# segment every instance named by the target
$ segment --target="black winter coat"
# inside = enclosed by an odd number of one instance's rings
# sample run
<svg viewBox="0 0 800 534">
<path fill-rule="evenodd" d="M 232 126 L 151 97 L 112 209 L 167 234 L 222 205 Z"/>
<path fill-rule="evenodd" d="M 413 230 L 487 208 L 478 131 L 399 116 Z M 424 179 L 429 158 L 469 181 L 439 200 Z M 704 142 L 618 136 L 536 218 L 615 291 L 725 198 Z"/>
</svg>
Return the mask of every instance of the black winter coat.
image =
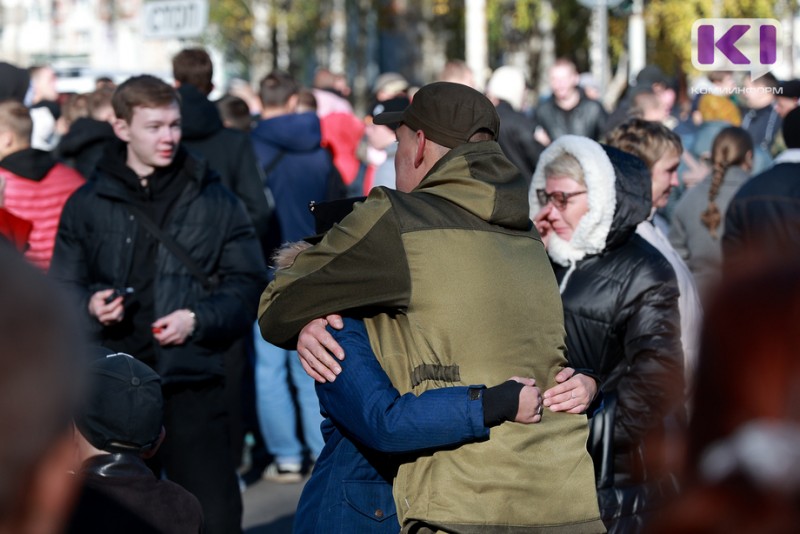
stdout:
<svg viewBox="0 0 800 534">
<path fill-rule="evenodd" d="M 581 92 L 580 102 L 572 110 L 566 111 L 558 107 L 553 99 L 547 100 L 536 108 L 536 119 L 539 125 L 544 128 L 552 141 L 563 135 L 569 134 L 585 136 L 595 140 L 599 139 L 604 131 L 607 114 L 599 102 L 589 99 Z"/>
<path fill-rule="evenodd" d="M 521 172 L 529 185 L 539 157 L 543 149 L 542 145 L 535 140 L 533 136 L 536 124 L 525 115 L 517 111 L 508 103 L 501 100 L 496 107 L 501 124 L 498 141 L 505 155 Z"/>
<path fill-rule="evenodd" d="M 574 367 L 588 369 L 598 378 L 601 392 L 616 391 L 618 400 L 614 431 L 615 485 L 622 485 L 636 481 L 640 475 L 631 458 L 645 436 L 662 426 L 664 416 L 682 404 L 683 378 L 683 358 L 681 345 L 677 279 L 671 266 L 660 252 L 635 233 L 636 226 L 650 214 L 651 196 L 649 173 L 641 160 L 616 149 L 605 147 L 615 176 L 593 178 L 592 171 L 601 169 L 587 169 L 587 161 L 578 156 L 584 170 L 590 197 L 597 198 L 597 189 L 603 195 L 603 183 L 615 190 L 616 197 L 611 224 L 600 252 L 588 254 L 570 266 L 553 264 L 562 291 L 569 363 Z M 543 182 L 543 173 L 536 172 L 533 185 Z M 590 209 L 609 204 L 604 199 L 593 206 L 590 198 Z M 540 161 L 540 168 L 549 161 L 547 150 Z M 570 242 L 576 243 L 577 231 Z"/>
<path fill-rule="evenodd" d="M 752 178 L 740 188 L 731 201 L 726 212 L 725 229 L 722 241 L 724 268 L 727 273 L 735 271 L 740 262 L 757 260 L 762 263 L 768 260 L 800 259 L 800 149 L 792 149 L 779 156 L 775 166 Z"/>
<path fill-rule="evenodd" d="M 206 380 L 223 374 L 222 354 L 231 342 L 249 331 L 255 318 L 260 294 L 266 284 L 266 267 L 251 223 L 240 201 L 209 171 L 205 162 L 187 154 L 182 171 L 185 175 L 187 183 L 174 205 L 163 229 L 180 244 L 208 275 L 217 274 L 220 283 L 214 288 L 207 288 L 162 244 L 158 244 L 154 288 L 154 319 L 184 308 L 196 312 L 197 324 L 195 331 L 183 346 L 156 346 L 155 368 L 165 383 Z M 103 289 L 127 287 L 139 224 L 125 206 L 132 202 L 130 192 L 119 178 L 99 171 L 94 179 L 76 191 L 65 204 L 60 223 L 50 273 L 57 279 L 69 285 L 78 293 L 79 307 L 86 315 L 101 343 L 104 329 L 96 319 L 88 315 L 88 301 L 92 294 Z"/>
<path fill-rule="evenodd" d="M 170 481 L 158 479 L 142 460 L 130 453 L 116 453 L 95 456 L 86 460 L 80 469 L 79 476 L 83 478 L 83 488 L 66 529 L 67 534 L 106 534 L 112 532 L 116 534 L 198 534 L 203 532 L 203 513 L 198 499 L 182 487 Z"/>
<path fill-rule="evenodd" d="M 270 215 L 270 209 L 263 187 L 263 176 L 249 134 L 223 126 L 217 107 L 192 85 L 184 84 L 177 90 L 181 96 L 181 116 L 182 144 L 192 152 L 207 160 L 210 169 L 218 173 L 223 184 L 242 200 L 254 226 L 260 242 L 264 243 L 267 238 Z"/>
</svg>

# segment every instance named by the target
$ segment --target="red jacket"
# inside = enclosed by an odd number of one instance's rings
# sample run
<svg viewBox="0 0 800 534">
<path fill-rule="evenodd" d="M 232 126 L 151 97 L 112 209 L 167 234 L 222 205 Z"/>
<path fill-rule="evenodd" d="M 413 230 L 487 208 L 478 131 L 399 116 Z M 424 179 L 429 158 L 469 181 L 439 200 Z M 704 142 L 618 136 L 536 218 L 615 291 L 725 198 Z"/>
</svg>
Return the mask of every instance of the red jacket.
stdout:
<svg viewBox="0 0 800 534">
<path fill-rule="evenodd" d="M 32 223 L 26 220 L 20 218 L 14 215 L 4 208 L 0 207 L 0 235 L 5 237 L 21 252 L 25 250 L 27 246 L 29 236 L 32 229 Z"/>
<path fill-rule="evenodd" d="M 358 156 L 359 145 L 366 129 L 364 123 L 351 113 L 333 112 L 321 118 L 322 146 L 328 148 L 333 156 L 333 162 L 347 186 L 351 186 L 358 176 L 361 169 L 362 163 Z M 371 187 L 375 168 L 371 165 L 366 168 L 361 190 L 351 192 L 355 196 L 366 195 Z"/>
<path fill-rule="evenodd" d="M 0 176 L 6 179 L 5 194 L 5 208 L 14 215 L 31 222 L 33 226 L 29 240 L 30 246 L 25 253 L 25 257 L 34 264 L 46 271 L 49 267 L 61 213 L 65 202 L 73 192 L 85 182 L 83 178 L 77 171 L 57 162 L 48 152 L 34 149 L 24 149 L 8 156 L 0 162 Z"/>
</svg>

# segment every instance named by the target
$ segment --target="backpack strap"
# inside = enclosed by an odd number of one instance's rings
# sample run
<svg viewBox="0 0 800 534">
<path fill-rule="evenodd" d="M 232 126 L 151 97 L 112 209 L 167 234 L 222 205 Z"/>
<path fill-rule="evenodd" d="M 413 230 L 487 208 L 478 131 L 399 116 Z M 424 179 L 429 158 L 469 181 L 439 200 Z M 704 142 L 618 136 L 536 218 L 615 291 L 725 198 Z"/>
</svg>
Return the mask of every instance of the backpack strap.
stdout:
<svg viewBox="0 0 800 534">
<path fill-rule="evenodd" d="M 286 154 L 286 150 L 280 150 L 273 158 L 268 164 L 263 167 L 264 176 L 267 177 L 275 168 L 280 162 Z"/>
</svg>

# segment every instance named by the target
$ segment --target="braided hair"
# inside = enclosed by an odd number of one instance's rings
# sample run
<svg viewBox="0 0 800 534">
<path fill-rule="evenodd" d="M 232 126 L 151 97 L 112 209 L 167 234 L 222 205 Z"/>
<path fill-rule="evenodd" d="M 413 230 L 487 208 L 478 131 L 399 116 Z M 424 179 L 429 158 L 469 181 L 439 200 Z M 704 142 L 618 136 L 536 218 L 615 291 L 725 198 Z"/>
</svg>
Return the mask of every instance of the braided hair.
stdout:
<svg viewBox="0 0 800 534">
<path fill-rule="evenodd" d="M 705 211 L 700 214 L 701 221 L 708 229 L 713 239 L 719 239 L 717 230 L 720 225 L 722 215 L 715 201 L 727 171 L 732 166 L 742 166 L 747 160 L 748 154 L 753 152 L 753 142 L 749 133 L 740 127 L 730 126 L 720 131 L 713 141 L 711 153 L 712 165 L 712 173 L 711 186 L 709 192 L 709 202 Z"/>
<path fill-rule="evenodd" d="M 632 118 L 612 129 L 605 137 L 605 143 L 609 145 L 634 155 L 643 160 L 651 171 L 657 161 L 668 151 L 674 151 L 678 156 L 684 151 L 680 137 L 665 126 L 658 122 L 647 121 L 639 118 Z"/>
</svg>

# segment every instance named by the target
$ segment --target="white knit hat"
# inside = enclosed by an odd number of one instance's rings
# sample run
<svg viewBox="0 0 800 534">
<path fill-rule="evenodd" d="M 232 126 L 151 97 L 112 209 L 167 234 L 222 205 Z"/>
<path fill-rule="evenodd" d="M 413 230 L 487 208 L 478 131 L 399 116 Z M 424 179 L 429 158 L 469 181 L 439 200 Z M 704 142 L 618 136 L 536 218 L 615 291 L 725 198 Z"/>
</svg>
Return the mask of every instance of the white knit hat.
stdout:
<svg viewBox="0 0 800 534">
<path fill-rule="evenodd" d="M 487 92 L 488 96 L 497 98 L 506 101 L 516 110 L 520 110 L 523 108 L 526 85 L 524 73 L 518 67 L 510 66 L 502 66 L 495 70 L 490 79 L 487 86 Z"/>
</svg>

